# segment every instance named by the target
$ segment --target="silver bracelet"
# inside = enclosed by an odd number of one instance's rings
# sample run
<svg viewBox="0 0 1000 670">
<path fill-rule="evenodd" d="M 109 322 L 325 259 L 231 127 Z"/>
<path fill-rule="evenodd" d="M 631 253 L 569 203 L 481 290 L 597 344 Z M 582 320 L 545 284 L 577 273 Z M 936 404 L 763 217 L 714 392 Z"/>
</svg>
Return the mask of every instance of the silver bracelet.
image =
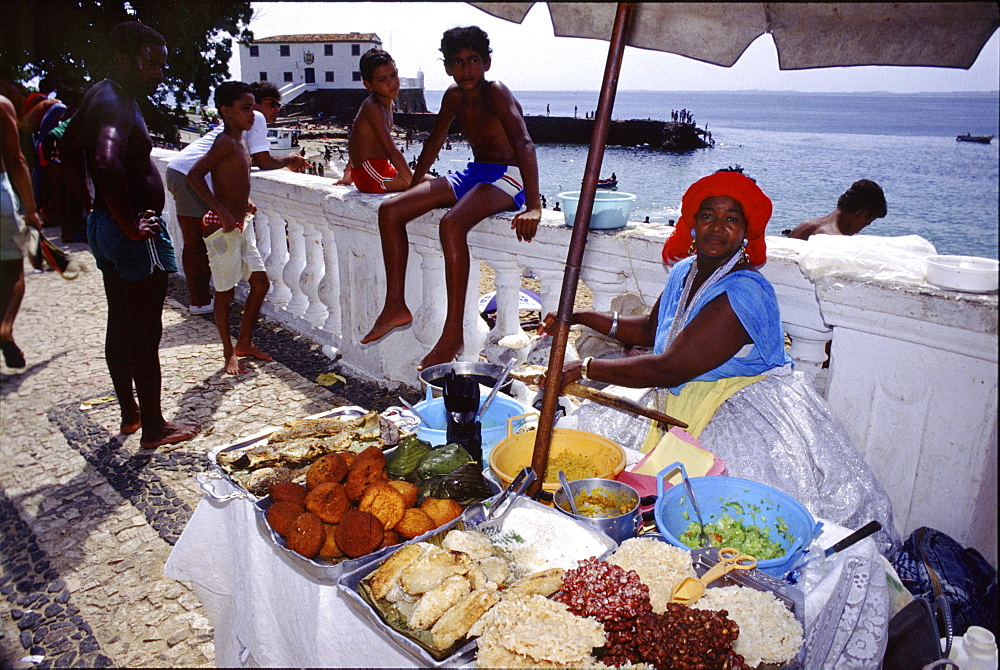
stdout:
<svg viewBox="0 0 1000 670">
<path fill-rule="evenodd" d="M 615 340 L 617 332 L 619 321 L 619 312 L 614 310 L 613 314 L 611 327 L 606 336 Z"/>
</svg>

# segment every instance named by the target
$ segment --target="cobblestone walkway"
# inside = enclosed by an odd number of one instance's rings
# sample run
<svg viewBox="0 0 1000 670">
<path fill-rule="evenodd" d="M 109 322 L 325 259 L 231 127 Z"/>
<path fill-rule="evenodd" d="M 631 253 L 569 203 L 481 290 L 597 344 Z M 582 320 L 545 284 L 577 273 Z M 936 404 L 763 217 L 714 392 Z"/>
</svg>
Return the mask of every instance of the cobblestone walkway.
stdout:
<svg viewBox="0 0 1000 670">
<path fill-rule="evenodd" d="M 85 245 L 62 245 L 91 270 L 68 282 L 53 272 L 33 273 L 26 264 L 26 296 L 14 328 L 29 367 L 16 375 L 4 366 L 0 377 L 0 667 L 213 666 L 215 657 L 212 626 L 189 587 L 162 574 L 165 560 L 202 495 L 191 475 L 206 468 L 208 450 L 281 422 L 350 403 L 377 410 L 398 403 L 394 394 L 354 379 L 326 388 L 315 383 L 321 373 L 341 371 L 313 344 L 267 321 L 258 325 L 254 339 L 276 362 L 247 361 L 250 372 L 237 378 L 223 374 L 220 342 L 211 316 L 189 317 L 187 290 L 181 277 L 173 275 L 163 315 L 164 331 L 160 352 L 163 374 L 163 408 L 167 420 L 199 421 L 202 433 L 193 440 L 151 452 L 139 449 L 139 435 L 118 436 L 119 411 L 103 356 L 106 309 L 101 278 Z"/>
</svg>

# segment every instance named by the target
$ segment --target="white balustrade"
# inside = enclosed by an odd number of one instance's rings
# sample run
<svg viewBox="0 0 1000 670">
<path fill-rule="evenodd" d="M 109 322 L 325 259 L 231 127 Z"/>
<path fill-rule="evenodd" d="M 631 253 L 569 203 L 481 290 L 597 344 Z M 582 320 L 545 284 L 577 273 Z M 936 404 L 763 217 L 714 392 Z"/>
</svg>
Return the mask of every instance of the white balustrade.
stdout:
<svg viewBox="0 0 1000 670">
<path fill-rule="evenodd" d="M 905 535 L 921 525 L 931 525 L 980 550 L 995 566 L 997 558 L 997 294 L 969 295 L 921 286 L 843 280 L 813 283 L 800 272 L 795 241 L 768 237 L 769 261 L 761 270 L 775 288 L 797 368 L 817 377 L 833 411 L 892 496 L 898 530 Z M 376 212 L 383 197 L 360 194 L 352 188 L 331 186 L 330 180 L 278 170 L 252 173 L 253 198 L 258 207 L 257 236 L 272 285 L 262 312 L 306 337 L 341 350 L 341 365 L 352 373 L 388 386 L 419 386 L 415 366 L 439 337 L 445 314 L 444 264 L 438 234 L 439 209 L 409 224 L 410 258 L 407 274 L 407 299 L 415 323 L 396 329 L 375 343 L 360 345 L 382 307 L 385 287 Z M 532 243 L 517 243 L 507 214 L 484 221 L 470 233 L 470 287 L 464 319 L 466 347 L 461 357 L 474 360 L 482 345 L 519 332 L 516 304 L 520 272 L 528 267 L 539 280 L 544 312 L 557 310 L 571 229 L 562 225 L 561 214 L 547 211 Z M 606 308 L 617 294 L 633 291 L 652 307 L 661 291 L 667 274 L 660 255 L 666 232 L 660 227 L 638 224 L 618 232 L 590 233 L 580 278 L 593 292 L 596 309 Z M 476 311 L 480 258 L 495 270 L 499 305 L 497 325 L 491 334 Z M 173 152 L 154 150 L 154 158 L 162 171 Z M 167 221 L 173 235 L 177 223 Z"/>
</svg>

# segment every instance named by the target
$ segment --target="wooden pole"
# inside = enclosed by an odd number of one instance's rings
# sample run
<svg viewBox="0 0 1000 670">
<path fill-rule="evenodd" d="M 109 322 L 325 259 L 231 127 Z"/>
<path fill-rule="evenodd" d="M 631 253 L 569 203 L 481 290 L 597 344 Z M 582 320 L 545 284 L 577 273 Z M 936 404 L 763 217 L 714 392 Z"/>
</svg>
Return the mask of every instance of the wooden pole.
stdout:
<svg viewBox="0 0 1000 670">
<path fill-rule="evenodd" d="M 562 369 L 579 278 L 600 171 L 627 37 L 635 9 L 633 3 L 618 3 L 587 162 L 570 242 L 550 354 L 545 389 L 531 464 L 538 477 L 527 493 L 534 494 L 541 488 L 547 466 L 555 415 L 562 384 Z"/>
</svg>

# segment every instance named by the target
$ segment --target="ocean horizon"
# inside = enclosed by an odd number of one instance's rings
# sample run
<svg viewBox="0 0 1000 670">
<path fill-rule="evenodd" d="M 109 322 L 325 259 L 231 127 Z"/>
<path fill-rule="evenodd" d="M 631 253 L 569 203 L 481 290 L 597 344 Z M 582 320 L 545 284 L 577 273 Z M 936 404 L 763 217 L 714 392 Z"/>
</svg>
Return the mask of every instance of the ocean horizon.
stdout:
<svg viewBox="0 0 1000 670">
<path fill-rule="evenodd" d="M 998 258 L 998 231 L 1000 227 L 1000 139 L 986 145 L 955 141 L 958 134 L 1000 135 L 1000 92 L 926 93 L 811 93 L 788 91 L 666 91 L 622 90 L 617 93 L 612 119 L 670 119 L 671 110 L 687 109 L 700 127 L 711 131 L 717 146 L 679 155 L 644 148 L 606 147 L 601 176 L 617 173 L 620 191 L 636 194 L 631 220 L 665 224 L 678 217 L 681 195 L 693 181 L 719 169 L 739 164 L 775 202 L 768 234 L 776 235 L 804 220 L 831 213 L 840 194 L 860 177 L 878 181 L 887 196 L 888 214 L 865 229 L 864 234 L 883 236 L 919 235 L 929 240 L 940 253 Z M 541 191 L 551 209 L 560 192 L 579 190 L 587 155 L 587 145 L 537 145 Z M 513 91 L 526 115 L 583 116 L 597 109 L 598 91 Z M 466 145 L 453 146 L 452 151 L 442 151 L 435 167 L 442 174 L 462 167 L 472 156 Z M 424 91 L 429 111 L 438 110 L 443 91 Z M 419 155 L 419 145 L 410 144 L 406 157 Z"/>
</svg>

